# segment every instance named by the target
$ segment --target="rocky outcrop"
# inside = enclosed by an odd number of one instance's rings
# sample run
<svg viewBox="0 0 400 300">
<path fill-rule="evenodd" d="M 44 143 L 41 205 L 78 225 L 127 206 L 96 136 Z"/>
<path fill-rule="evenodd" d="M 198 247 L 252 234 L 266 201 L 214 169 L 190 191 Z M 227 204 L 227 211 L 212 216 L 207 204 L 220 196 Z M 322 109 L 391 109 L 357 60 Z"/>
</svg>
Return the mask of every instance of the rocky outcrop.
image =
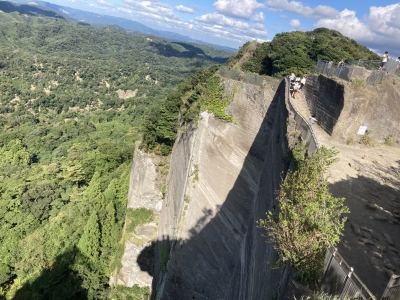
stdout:
<svg viewBox="0 0 400 300">
<path fill-rule="evenodd" d="M 286 125 L 288 114 L 285 103 L 286 88 L 283 80 L 279 87 L 270 85 L 260 87 L 231 80 L 224 80 L 226 94 L 234 94 L 234 99 L 225 111 L 234 116 L 234 123 L 224 122 L 205 112 L 202 113 L 196 130 L 189 126 L 185 132 L 180 133 L 174 146 L 168 178 L 168 188 L 160 216 L 157 241 L 155 246 L 156 256 L 153 286 L 153 296 L 157 299 L 269 299 L 278 293 L 285 275 L 281 269 L 271 269 L 277 258 L 272 245 L 265 243 L 262 233 L 256 226 L 256 220 L 265 217 L 265 212 L 273 207 L 281 176 L 285 173 L 290 162 L 286 136 Z"/>
<path fill-rule="evenodd" d="M 152 273 L 154 258 L 153 243 L 157 235 L 157 217 L 153 222 L 137 227 L 134 232 L 129 233 L 125 232 L 125 235 L 129 234 L 129 238 L 125 244 L 125 250 L 121 261 L 122 267 L 112 277 L 110 281 L 111 285 L 122 285 L 130 287 L 137 285 L 141 287 L 150 287 L 152 283 Z M 154 155 L 145 153 L 136 147 L 135 151 L 131 173 L 128 195 L 128 209 L 146 208 L 152 210 L 155 214 L 159 214 L 162 206 L 162 196 L 159 186 L 159 177 L 156 169 L 160 159 Z"/>
<path fill-rule="evenodd" d="M 327 133 L 340 142 L 345 142 L 349 139 L 358 139 L 357 133 L 360 126 L 366 126 L 370 133 L 370 135 L 378 141 L 384 141 L 388 135 L 393 135 L 395 139 L 400 137 L 400 121 L 398 111 L 400 111 L 400 82 L 399 77 L 388 73 L 381 84 L 356 88 L 351 83 L 337 79 L 329 78 L 322 75 L 312 75 L 308 77 L 304 92 L 310 112 L 317 115 L 318 123 Z"/>
</svg>

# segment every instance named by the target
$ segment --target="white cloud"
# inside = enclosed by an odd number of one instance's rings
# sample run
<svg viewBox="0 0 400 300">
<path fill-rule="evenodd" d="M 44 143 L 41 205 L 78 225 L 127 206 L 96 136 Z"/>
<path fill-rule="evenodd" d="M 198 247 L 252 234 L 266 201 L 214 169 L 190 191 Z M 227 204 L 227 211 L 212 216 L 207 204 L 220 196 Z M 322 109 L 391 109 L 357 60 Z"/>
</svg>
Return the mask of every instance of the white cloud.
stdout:
<svg viewBox="0 0 400 300">
<path fill-rule="evenodd" d="M 300 27 L 301 25 L 300 21 L 297 19 L 292 19 L 289 24 L 291 28 L 296 29 Z"/>
<path fill-rule="evenodd" d="M 180 12 L 188 13 L 193 14 L 194 10 L 195 9 L 191 8 L 181 5 L 179 5 L 175 7 L 175 11 L 176 10 Z"/>
<path fill-rule="evenodd" d="M 250 25 L 245 22 L 236 20 L 217 13 L 208 14 L 195 18 L 194 23 L 199 31 L 205 32 L 206 34 L 210 34 L 217 38 L 232 40 L 241 43 L 251 40 L 256 40 L 263 41 L 268 36 L 268 32 L 264 29 L 264 25 L 261 23 L 257 23 L 254 25 Z"/>
<path fill-rule="evenodd" d="M 283 10 L 301 15 L 305 17 L 316 18 L 331 18 L 336 16 L 340 13 L 334 8 L 329 6 L 319 5 L 314 8 L 308 6 L 304 6 L 302 2 L 283 0 L 266 0 L 265 4 L 271 9 L 276 10 Z"/>
<path fill-rule="evenodd" d="M 116 9 L 116 11 L 123 12 L 123 13 L 132 14 L 132 11 L 129 9 L 121 7 L 120 7 Z"/>
<path fill-rule="evenodd" d="M 220 13 L 228 16 L 249 19 L 257 9 L 263 8 L 263 4 L 259 3 L 255 0 L 217 0 L 213 5 L 216 10 Z"/>
<path fill-rule="evenodd" d="M 125 3 L 128 8 L 133 9 L 140 12 L 144 12 L 149 14 L 151 15 L 162 16 L 171 19 L 178 19 L 178 17 L 174 15 L 172 8 L 166 4 L 156 0 L 144 1 L 128 0 L 124 0 Z"/>
<path fill-rule="evenodd" d="M 313 27 L 324 27 L 337 30 L 341 32 L 341 33 L 354 39 L 361 40 L 370 40 L 373 38 L 373 34 L 370 29 L 357 18 L 355 11 L 345 9 L 341 12 L 337 18 L 327 19 L 322 19 L 317 22 Z"/>
<path fill-rule="evenodd" d="M 252 18 L 255 22 L 264 22 L 265 18 L 263 12 L 258 12 L 260 13 L 255 13 Z"/>
<path fill-rule="evenodd" d="M 207 23 L 217 25 L 233 27 L 238 28 L 246 29 L 250 28 L 249 24 L 245 22 L 241 21 L 238 21 L 234 19 L 226 17 L 223 15 L 216 13 L 212 13 L 214 14 L 208 14 L 195 18 L 195 20 L 205 23 Z"/>
<path fill-rule="evenodd" d="M 99 4 L 105 6 L 114 7 L 114 5 L 105 1 L 106 0 L 100 0 L 96 2 Z"/>
<path fill-rule="evenodd" d="M 352 38 L 381 54 L 385 51 L 388 50 L 391 56 L 396 57 L 398 56 L 400 45 L 400 39 L 398 38 L 400 35 L 400 3 L 384 6 L 371 6 L 369 14 L 361 20 L 356 17 L 356 13 L 357 12 L 345 9 L 335 18 L 327 18 L 319 20 L 318 22 L 313 25 L 316 27 L 325 27 L 338 30 L 343 34 Z"/>
</svg>

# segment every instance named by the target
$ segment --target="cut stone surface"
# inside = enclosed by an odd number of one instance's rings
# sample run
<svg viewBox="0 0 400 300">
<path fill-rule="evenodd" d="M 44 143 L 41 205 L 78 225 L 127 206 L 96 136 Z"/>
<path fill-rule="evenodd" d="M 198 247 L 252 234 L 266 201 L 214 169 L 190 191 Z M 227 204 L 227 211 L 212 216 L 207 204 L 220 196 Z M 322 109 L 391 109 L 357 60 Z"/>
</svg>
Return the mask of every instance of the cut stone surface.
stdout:
<svg viewBox="0 0 400 300">
<path fill-rule="evenodd" d="M 383 233 L 383 235 L 385 238 L 387 242 L 390 246 L 394 246 L 394 243 L 390 235 L 386 233 Z"/>
<path fill-rule="evenodd" d="M 361 235 L 361 231 L 359 226 L 353 223 L 351 223 L 351 227 L 354 233 L 358 235 Z"/>
</svg>

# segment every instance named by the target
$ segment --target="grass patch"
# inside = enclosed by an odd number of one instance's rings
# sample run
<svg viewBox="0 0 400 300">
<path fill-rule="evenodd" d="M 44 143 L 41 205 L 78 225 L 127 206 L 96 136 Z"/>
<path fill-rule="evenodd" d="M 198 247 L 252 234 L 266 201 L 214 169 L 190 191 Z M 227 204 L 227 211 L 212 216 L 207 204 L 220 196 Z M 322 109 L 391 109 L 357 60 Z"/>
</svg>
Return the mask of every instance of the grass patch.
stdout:
<svg viewBox="0 0 400 300">
<path fill-rule="evenodd" d="M 207 82 L 205 88 L 205 93 L 202 105 L 202 111 L 207 111 L 214 114 L 214 116 L 218 118 L 229 122 L 233 122 L 233 116 L 227 115 L 225 112 L 225 107 L 232 101 L 233 97 L 228 97 L 228 99 L 223 100 L 222 93 L 224 89 L 220 82 L 220 78 L 216 76 L 212 76 Z"/>
<path fill-rule="evenodd" d="M 366 81 L 364 79 L 360 78 L 355 78 L 352 82 L 351 86 L 356 89 L 360 89 L 366 87 Z"/>
<path fill-rule="evenodd" d="M 365 146 L 369 146 L 373 147 L 378 145 L 377 141 L 371 136 L 371 132 L 367 130 L 364 136 L 360 139 L 359 143 L 365 145 Z"/>
<path fill-rule="evenodd" d="M 190 201 L 190 197 L 187 195 L 184 196 L 184 201 L 187 203 L 191 202 Z"/>
<path fill-rule="evenodd" d="M 127 227 L 127 232 L 133 232 L 136 228 L 137 226 L 145 224 L 150 222 L 153 220 L 154 214 L 152 210 L 150 210 L 143 208 L 139 208 L 134 210 L 131 209 L 127 209 L 127 216 L 129 223 Z"/>
<path fill-rule="evenodd" d="M 110 293 L 110 299 L 121 300 L 147 300 L 150 294 L 150 290 L 149 287 L 144 287 L 142 288 L 137 285 L 133 285 L 135 286 L 131 287 L 119 286 L 120 285 L 113 287 Z"/>
<path fill-rule="evenodd" d="M 348 145 L 352 145 L 354 142 L 354 141 L 353 137 L 349 137 L 346 141 L 347 146 Z"/>
<path fill-rule="evenodd" d="M 198 164 L 194 164 L 194 169 L 193 173 L 194 175 L 194 179 L 195 181 L 199 181 L 199 168 Z"/>
<path fill-rule="evenodd" d="M 384 143 L 388 146 L 394 146 L 395 140 L 393 135 L 389 135 L 385 137 L 385 141 Z"/>
</svg>

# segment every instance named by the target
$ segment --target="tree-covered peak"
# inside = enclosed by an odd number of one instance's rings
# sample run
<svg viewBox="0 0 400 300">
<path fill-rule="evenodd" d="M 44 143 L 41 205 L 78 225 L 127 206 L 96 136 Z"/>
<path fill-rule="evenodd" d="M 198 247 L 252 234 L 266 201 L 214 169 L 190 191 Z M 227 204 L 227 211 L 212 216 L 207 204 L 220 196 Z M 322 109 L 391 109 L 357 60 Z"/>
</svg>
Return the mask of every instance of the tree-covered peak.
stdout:
<svg viewBox="0 0 400 300">
<path fill-rule="evenodd" d="M 303 31 L 284 32 L 276 35 L 272 41 L 258 44 L 251 56 L 242 64 L 243 69 L 249 71 L 267 75 L 280 76 L 286 75 L 292 71 L 299 75 L 310 73 L 318 60 L 331 60 L 335 62 L 341 61 L 350 62 L 359 59 L 378 60 L 379 56 L 371 51 L 366 47 L 343 35 L 338 31 L 325 28 L 318 28 L 312 31 L 302 32 Z M 249 46 L 246 43 L 241 50 Z M 240 55 L 241 51 L 237 54 Z"/>
</svg>

